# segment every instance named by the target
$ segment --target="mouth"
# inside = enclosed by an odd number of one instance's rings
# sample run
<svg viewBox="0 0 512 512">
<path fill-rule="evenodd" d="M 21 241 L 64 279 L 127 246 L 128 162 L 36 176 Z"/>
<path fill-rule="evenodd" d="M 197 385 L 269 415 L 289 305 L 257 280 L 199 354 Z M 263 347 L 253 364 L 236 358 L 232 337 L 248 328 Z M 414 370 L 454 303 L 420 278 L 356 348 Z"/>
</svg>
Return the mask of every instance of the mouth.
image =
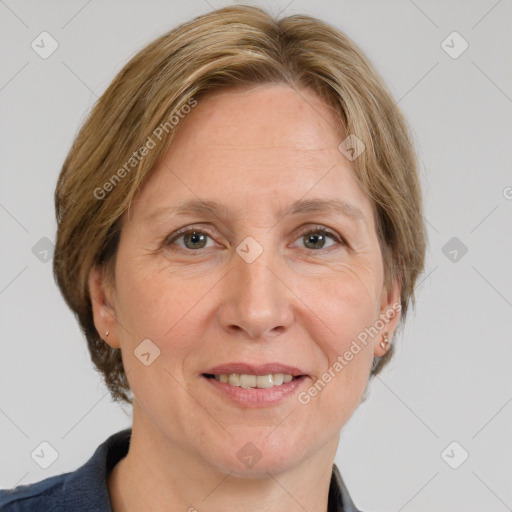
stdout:
<svg viewBox="0 0 512 512">
<path fill-rule="evenodd" d="M 235 404 L 240 407 L 247 408 L 267 407 L 279 403 L 295 394 L 299 388 L 303 386 L 309 375 L 301 369 L 277 363 L 269 363 L 257 366 L 244 363 L 230 363 L 212 368 L 202 373 L 202 377 L 212 391 L 223 399 Z"/>
<path fill-rule="evenodd" d="M 275 387 L 279 387 L 289 383 L 293 380 L 301 379 L 307 376 L 303 375 L 294 376 L 290 374 L 278 373 L 271 373 L 262 375 L 233 373 L 229 374 L 225 373 L 221 374 L 208 374 L 206 373 L 202 375 L 208 379 L 214 379 L 219 382 L 234 387 L 241 387 L 247 389 L 255 388 L 256 389 L 267 389 Z"/>
</svg>

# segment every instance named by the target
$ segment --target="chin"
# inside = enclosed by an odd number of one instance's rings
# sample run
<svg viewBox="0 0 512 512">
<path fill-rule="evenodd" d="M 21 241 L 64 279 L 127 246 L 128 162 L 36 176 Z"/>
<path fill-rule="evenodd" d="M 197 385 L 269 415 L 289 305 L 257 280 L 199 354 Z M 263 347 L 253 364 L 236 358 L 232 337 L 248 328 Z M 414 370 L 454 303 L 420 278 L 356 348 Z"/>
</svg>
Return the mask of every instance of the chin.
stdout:
<svg viewBox="0 0 512 512">
<path fill-rule="evenodd" d="M 245 479 L 249 478 L 254 479 L 268 479 L 269 474 L 276 475 L 289 470 L 298 465 L 299 461 L 293 452 L 288 454 L 274 454 L 262 455 L 260 459 L 255 458 L 251 461 L 246 455 L 244 462 L 240 461 L 237 456 L 230 458 L 225 458 L 221 460 L 214 461 L 215 465 L 220 472 L 228 474 L 233 477 Z"/>
<path fill-rule="evenodd" d="M 218 471 L 240 478 L 268 478 L 268 472 L 273 475 L 288 471 L 300 464 L 303 459 L 307 457 L 306 448 L 310 447 L 309 443 L 300 442 L 292 436 L 276 436 L 272 439 L 269 438 L 269 429 L 267 428 L 256 436 L 253 430 L 240 433 L 233 438 L 229 438 L 227 446 L 222 446 L 209 452 L 206 457 Z"/>
</svg>

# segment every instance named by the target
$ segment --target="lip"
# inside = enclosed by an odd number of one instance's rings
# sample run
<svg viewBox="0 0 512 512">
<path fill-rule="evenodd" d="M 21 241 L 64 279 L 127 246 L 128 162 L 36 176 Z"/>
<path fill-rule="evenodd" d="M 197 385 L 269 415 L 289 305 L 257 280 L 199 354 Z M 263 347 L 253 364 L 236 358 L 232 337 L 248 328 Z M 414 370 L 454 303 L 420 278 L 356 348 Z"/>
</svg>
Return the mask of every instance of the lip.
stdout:
<svg viewBox="0 0 512 512">
<path fill-rule="evenodd" d="M 213 367 L 205 371 L 204 374 L 218 375 L 225 374 L 237 374 L 260 375 L 265 375 L 279 373 L 288 374 L 295 377 L 302 376 L 307 376 L 307 373 L 299 368 L 286 365 L 276 362 L 271 362 L 260 365 L 256 365 L 240 362 L 232 362 Z"/>
<path fill-rule="evenodd" d="M 289 398 L 295 395 L 299 388 L 306 384 L 308 377 L 304 375 L 298 377 L 287 383 L 267 389 L 253 388 L 242 388 L 218 381 L 213 378 L 207 378 L 204 374 L 202 378 L 208 386 L 210 386 L 214 393 L 222 396 L 238 406 L 244 408 L 259 408 L 268 407 L 284 401 L 284 399 Z M 268 372 L 271 373 L 284 373 L 282 372 Z"/>
</svg>

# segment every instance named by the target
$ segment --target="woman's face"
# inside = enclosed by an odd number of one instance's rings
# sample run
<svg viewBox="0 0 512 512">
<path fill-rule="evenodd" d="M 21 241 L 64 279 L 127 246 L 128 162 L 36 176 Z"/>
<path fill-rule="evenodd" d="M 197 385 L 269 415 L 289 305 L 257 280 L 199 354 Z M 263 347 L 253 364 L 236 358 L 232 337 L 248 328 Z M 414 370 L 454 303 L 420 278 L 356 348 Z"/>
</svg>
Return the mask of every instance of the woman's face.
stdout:
<svg viewBox="0 0 512 512">
<path fill-rule="evenodd" d="M 220 470 L 241 474 L 283 470 L 297 465 L 322 449 L 336 450 L 339 431 L 357 407 L 367 383 L 373 357 L 385 354 L 379 346 L 383 331 L 393 332 L 398 314 L 364 344 L 357 337 L 393 308 L 399 297 L 399 290 L 383 291 L 383 266 L 371 205 L 355 180 L 350 162 L 337 148 L 344 138 L 327 106 L 312 91 L 274 85 L 243 91 L 230 90 L 205 97 L 182 122 L 170 150 L 139 193 L 123 225 L 115 268 L 115 288 L 108 296 L 109 303 L 93 300 L 97 330 L 110 330 L 109 344 L 122 349 L 123 361 L 134 397 L 135 416 L 148 434 L 159 432 L 170 445 Z M 302 377 L 272 388 L 248 389 L 206 377 L 208 373 L 265 375 L 291 372 Z M 317 380 L 324 382 L 317 393 L 308 391 Z M 251 377 L 241 377 L 246 386 L 255 384 Z M 270 382 L 267 376 L 255 381 L 264 386 Z M 336 201 L 351 205 L 339 210 Z"/>
</svg>

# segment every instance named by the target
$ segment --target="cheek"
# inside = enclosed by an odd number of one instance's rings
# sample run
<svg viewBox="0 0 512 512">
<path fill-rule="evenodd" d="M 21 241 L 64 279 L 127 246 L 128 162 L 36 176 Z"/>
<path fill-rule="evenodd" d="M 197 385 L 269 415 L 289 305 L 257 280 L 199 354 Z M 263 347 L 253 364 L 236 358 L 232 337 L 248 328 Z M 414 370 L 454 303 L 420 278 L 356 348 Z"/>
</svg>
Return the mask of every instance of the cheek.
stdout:
<svg viewBox="0 0 512 512">
<path fill-rule="evenodd" d="M 378 267 L 369 257 L 356 263 L 352 262 L 339 263 L 327 273 L 323 268 L 321 273 L 313 274 L 306 276 L 296 276 L 293 283 L 293 288 L 300 300 L 310 308 L 312 314 L 325 324 L 332 336 L 340 341 L 340 342 L 358 334 L 360 330 L 370 325 L 374 318 L 377 306 L 378 308 L 381 276 Z"/>
<path fill-rule="evenodd" d="M 368 338 L 361 342 L 361 334 L 373 324 L 375 305 L 358 279 L 354 279 L 349 286 L 349 281 L 333 283 L 325 293 L 317 297 L 311 296 L 311 303 L 315 305 L 315 314 L 309 315 L 313 326 L 310 331 L 310 337 L 314 340 L 321 354 L 322 368 L 312 381 L 310 386 L 298 398 L 300 403 L 307 407 L 311 408 L 309 412 L 323 425 L 329 425 L 338 430 L 346 423 L 359 404 L 367 384 L 373 359 L 373 344 Z M 314 318 L 317 314 L 319 319 Z"/>
<path fill-rule="evenodd" d="M 124 279 L 119 278 L 118 299 L 119 313 L 118 318 L 121 328 L 123 362 L 131 388 L 135 396 L 148 408 L 171 407 L 166 397 L 172 397 L 176 402 L 172 407 L 179 403 L 184 380 L 190 373 L 183 370 L 190 353 L 197 349 L 200 336 L 201 321 L 198 317 L 200 310 L 197 306 L 202 297 L 201 288 L 183 286 L 182 280 L 172 278 L 154 269 L 150 270 L 146 267 L 124 272 Z M 146 366 L 141 358 L 141 354 L 150 351 L 150 363 Z M 182 404 L 183 409 L 187 404 Z"/>
<path fill-rule="evenodd" d="M 118 319 L 131 326 L 133 331 L 140 335 L 146 336 L 150 334 L 159 339 L 174 326 L 201 297 L 201 287 L 196 286 L 196 283 L 187 283 L 177 274 L 171 274 L 167 266 L 150 264 L 142 257 L 138 262 L 136 258 L 120 258 L 116 271 L 118 285 L 117 302 L 119 315 Z"/>
<path fill-rule="evenodd" d="M 215 275 L 204 275 L 192 277 L 185 274 L 170 272 L 167 265 L 157 266 L 137 263 L 130 268 L 124 266 L 122 259 L 119 266 L 118 309 L 118 321 L 123 326 L 122 333 L 123 358 L 127 359 L 125 366 L 139 368 L 140 364 L 132 355 L 142 341 L 149 338 L 160 351 L 155 367 L 165 368 L 177 376 L 187 376 L 184 365 L 190 364 L 189 355 L 194 353 L 204 338 L 204 329 L 215 310 L 207 306 L 217 299 L 215 285 L 218 280 Z"/>
<path fill-rule="evenodd" d="M 373 343 L 366 333 L 375 321 L 375 312 L 378 306 L 377 288 L 379 276 L 378 270 L 368 263 L 360 265 L 341 265 L 328 277 L 314 279 L 298 280 L 296 284 L 298 294 L 309 309 L 306 328 L 309 332 L 310 338 L 315 341 L 323 355 L 323 369 L 326 373 L 315 376 L 327 383 L 330 389 L 322 399 L 339 403 L 340 400 L 349 400 L 353 396 L 357 401 L 365 388 L 373 358 Z"/>
</svg>

